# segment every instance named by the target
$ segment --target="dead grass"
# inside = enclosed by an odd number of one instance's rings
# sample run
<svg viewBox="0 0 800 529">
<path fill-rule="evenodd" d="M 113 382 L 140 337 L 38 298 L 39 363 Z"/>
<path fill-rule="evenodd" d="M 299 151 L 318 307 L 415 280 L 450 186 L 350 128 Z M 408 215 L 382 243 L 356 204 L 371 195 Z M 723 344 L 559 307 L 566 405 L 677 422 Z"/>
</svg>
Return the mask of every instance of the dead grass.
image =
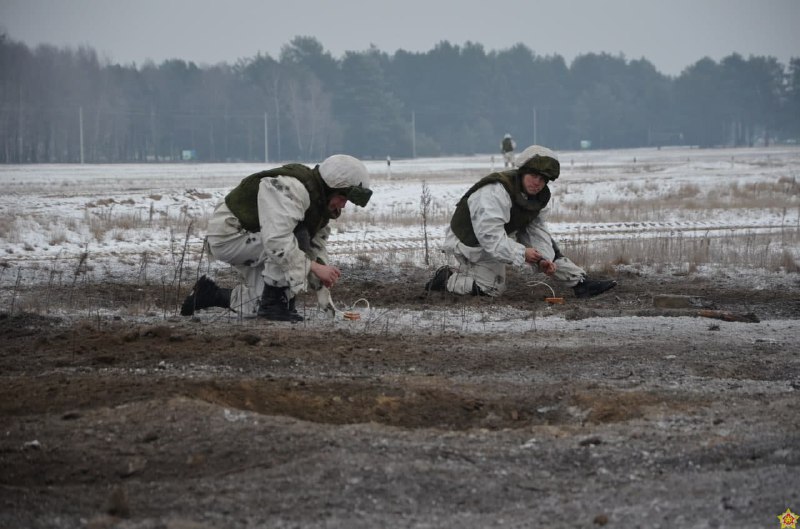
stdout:
<svg viewBox="0 0 800 529">
<path fill-rule="evenodd" d="M 778 269 L 786 272 L 787 273 L 800 273 L 800 260 L 793 255 L 788 249 L 784 249 L 781 253 L 779 258 L 777 264 Z"/>
<path fill-rule="evenodd" d="M 150 207 L 146 210 L 142 208 L 116 211 L 113 206 L 94 209 L 86 208 L 84 217 L 84 221 L 95 242 L 103 242 L 108 236 L 117 241 L 125 241 L 128 237 L 127 233 L 149 230 L 164 230 L 185 231 L 191 223 L 196 231 L 203 231 L 207 226 L 208 217 L 196 218 L 185 208 L 177 208 L 154 211 Z"/>
<path fill-rule="evenodd" d="M 800 210 L 800 186 L 792 179 L 786 178 L 775 182 L 757 182 L 741 185 L 736 182 L 730 182 L 705 192 L 695 183 L 682 184 L 672 192 L 661 188 L 655 183 L 625 183 L 620 188 L 622 198 L 611 200 L 597 200 L 593 203 L 571 198 L 568 193 L 563 201 L 557 196 L 549 210 L 548 217 L 549 222 L 591 223 L 659 221 L 675 217 L 674 212 L 679 211 L 683 217 L 707 219 L 719 210 L 729 211 L 761 209 L 780 215 L 784 210 Z"/>
<path fill-rule="evenodd" d="M 788 211 L 797 210 L 800 217 L 800 189 L 794 177 L 782 177 L 776 181 L 746 183 L 729 182 L 708 191 L 694 183 L 683 183 L 668 192 L 668 184 L 656 180 L 622 184 L 623 198 L 588 203 L 584 201 L 555 200 L 547 217 L 548 222 L 578 223 L 587 225 L 610 224 L 609 230 L 614 231 L 613 223 L 654 223 L 668 229 L 664 219 L 682 219 L 671 233 L 660 235 L 651 231 L 643 224 L 640 233 L 618 234 L 613 239 L 603 240 L 588 233 L 563 242 L 567 255 L 583 266 L 608 274 L 621 265 L 637 264 L 676 267 L 692 275 L 703 265 L 714 264 L 758 268 L 774 271 L 797 272 L 797 249 L 800 245 L 800 225 L 787 225 L 777 234 L 760 234 L 754 226 L 751 231 L 731 230 L 710 230 L 705 233 L 699 232 L 710 221 L 739 210 L 762 209 L 767 217 L 786 219 Z M 390 212 L 378 215 L 356 208 L 350 211 L 340 229 L 347 231 L 363 230 L 371 235 L 385 228 L 422 226 L 417 203 L 395 206 Z M 420 257 L 417 249 L 393 248 L 387 252 L 353 248 L 355 255 L 369 255 L 373 265 L 398 262 L 409 263 Z M 433 202 L 427 224 L 444 228 L 452 215 L 452 208 Z M 563 195 L 569 196 L 569 187 L 565 186 Z M 651 198 L 641 198 L 646 195 L 655 195 Z"/>
<path fill-rule="evenodd" d="M 676 236 L 631 238 L 607 240 L 596 240 L 589 237 L 560 243 L 565 254 L 578 264 L 589 269 L 609 272 L 621 265 L 636 264 L 654 266 L 668 266 L 681 269 L 690 274 L 695 273 L 700 266 L 710 264 L 737 267 L 744 267 L 767 270 L 773 272 L 798 273 L 800 267 L 795 253 L 800 244 L 800 231 L 793 230 L 782 235 L 749 233 L 694 237 Z"/>
<path fill-rule="evenodd" d="M 600 224 L 653 222 L 662 225 L 673 218 L 685 224 L 698 223 L 700 228 L 676 228 L 672 234 L 643 230 L 639 233 L 613 232 L 606 241 L 587 232 L 561 241 L 564 252 L 582 266 L 610 276 L 619 266 L 644 265 L 682 270 L 692 275 L 708 264 L 749 267 L 788 273 L 800 273 L 800 224 L 793 219 L 800 217 L 800 186 L 795 175 L 788 172 L 765 180 L 722 179 L 712 189 L 689 181 L 676 185 L 662 175 L 664 167 L 639 163 L 616 168 L 583 166 L 570 169 L 584 180 L 618 169 L 624 174 L 649 173 L 637 181 L 620 181 L 615 191 L 602 198 L 585 198 L 585 184 L 560 180 L 546 219 L 552 223 L 574 223 L 591 227 Z M 46 247 L 53 253 L 62 245 L 165 240 L 172 241 L 168 250 L 149 253 L 144 246 L 141 254 L 121 256 L 146 277 L 150 270 L 180 266 L 185 236 L 200 240 L 207 230 L 207 222 L 216 200 L 212 194 L 194 190 L 171 193 L 146 193 L 125 198 L 109 198 L 109 190 L 98 193 L 99 198 L 80 203 L 75 218 L 55 218 L 56 213 L 40 210 L 35 213 L 8 211 L 0 219 L 0 239 L 16 246 L 6 249 L 6 259 L 13 260 Z M 425 259 L 419 198 L 410 198 L 381 213 L 369 208 L 348 208 L 343 218 L 332 225 L 334 230 L 365 235 L 337 248 L 338 256 L 349 256 L 359 266 L 376 268 L 399 265 L 417 266 Z M 784 219 L 784 228 L 768 234 L 757 231 L 721 230 L 704 233 L 698 231 L 705 222 L 745 210 L 759 210 L 765 218 Z M 426 214 L 428 226 L 441 231 L 448 224 L 455 207 L 454 199 L 433 196 Z M 419 228 L 420 238 L 402 237 L 395 244 L 388 236 L 386 246 L 372 245 L 382 230 Z M 402 179 L 423 182 L 452 182 L 455 175 L 440 173 L 422 173 Z M 430 254 L 432 267 L 448 262 L 435 243 Z M 466 186 L 484 174 L 479 170 L 456 175 Z M 42 235 L 41 241 L 21 241 L 18 234 L 34 231 Z M 755 218 L 750 211 L 745 218 Z"/>
<path fill-rule="evenodd" d="M 382 213 L 374 213 L 368 209 L 354 208 L 347 210 L 345 215 L 337 221 L 337 226 L 345 231 L 349 231 L 360 226 L 380 226 L 405 227 L 421 225 L 421 216 L 419 210 L 419 203 L 412 204 L 396 205 L 388 212 Z M 427 220 L 432 225 L 448 223 L 455 208 L 448 205 L 444 205 L 434 200 L 430 203 Z"/>
</svg>

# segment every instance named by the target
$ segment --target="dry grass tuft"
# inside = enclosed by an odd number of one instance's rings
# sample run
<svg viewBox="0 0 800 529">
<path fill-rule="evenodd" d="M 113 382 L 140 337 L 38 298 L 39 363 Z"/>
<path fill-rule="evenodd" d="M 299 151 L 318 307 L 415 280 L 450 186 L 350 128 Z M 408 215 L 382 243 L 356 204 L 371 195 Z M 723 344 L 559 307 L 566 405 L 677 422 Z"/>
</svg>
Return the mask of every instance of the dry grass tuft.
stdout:
<svg viewBox="0 0 800 529">
<path fill-rule="evenodd" d="M 776 264 L 772 269 L 775 271 L 782 271 L 788 273 L 800 273 L 800 263 L 796 257 L 787 249 L 784 249 L 781 253 Z"/>
</svg>

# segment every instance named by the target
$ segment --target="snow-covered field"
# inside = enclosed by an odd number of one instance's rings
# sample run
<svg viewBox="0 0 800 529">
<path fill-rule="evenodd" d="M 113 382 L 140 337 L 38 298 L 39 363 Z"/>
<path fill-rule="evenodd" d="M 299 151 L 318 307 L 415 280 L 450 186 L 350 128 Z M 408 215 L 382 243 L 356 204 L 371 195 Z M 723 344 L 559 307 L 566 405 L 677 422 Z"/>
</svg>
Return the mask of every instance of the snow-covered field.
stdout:
<svg viewBox="0 0 800 529">
<path fill-rule="evenodd" d="M 385 161 L 369 162 L 375 197 L 363 211 L 352 206 L 334 225 L 331 255 L 345 272 L 331 293 L 338 307 L 358 310 L 361 319 L 327 318 L 310 292 L 296 303 L 306 320 L 297 324 L 251 318 L 220 308 L 197 311 L 190 319 L 177 313 L 197 273 L 208 273 L 225 287 L 234 285 L 230 268 L 200 255 L 207 218 L 228 190 L 263 165 L 0 166 L 0 383 L 1 527 L 497 527 L 768 527 L 787 508 L 797 509 L 800 303 L 800 148 L 731 150 L 653 149 L 561 153 L 563 173 L 555 183 L 548 221 L 570 258 L 620 282 L 614 290 L 592 299 L 576 299 L 568 287 L 550 282 L 566 303 L 546 304 L 542 274 L 509 269 L 509 288 L 500 299 L 424 292 L 423 284 L 444 257 L 436 250 L 456 201 L 473 182 L 493 169 L 491 156 L 392 161 L 390 178 Z M 432 197 L 427 233 L 423 232 L 420 209 L 423 182 Z M 425 264 L 425 234 L 433 257 Z"/>
<path fill-rule="evenodd" d="M 52 281 L 53 273 L 87 275 L 100 280 L 152 280 L 174 277 L 177 269 L 224 265 L 201 261 L 202 241 L 207 220 L 217 202 L 244 176 L 277 164 L 147 164 L 139 165 L 8 165 L 0 167 L 0 236 L 2 273 L 0 283 Z M 800 219 L 800 147 L 701 149 L 683 148 L 561 152 L 562 175 L 552 186 L 554 198 L 548 218 L 553 234 L 568 245 L 615 241 L 620 245 L 653 238 L 723 237 L 732 239 L 768 234 L 767 251 L 799 257 L 797 243 Z M 445 259 L 436 250 L 458 198 L 479 177 L 502 166 L 501 157 L 488 155 L 436 158 L 366 162 L 373 179 L 374 197 L 365 210 L 349 205 L 343 217 L 333 224 L 331 254 L 338 264 L 366 259 L 378 265 L 400 262 L 413 265 L 424 265 L 424 239 L 427 234 L 432 266 Z M 420 201 L 424 184 L 432 196 L 426 231 L 422 227 Z"/>
</svg>

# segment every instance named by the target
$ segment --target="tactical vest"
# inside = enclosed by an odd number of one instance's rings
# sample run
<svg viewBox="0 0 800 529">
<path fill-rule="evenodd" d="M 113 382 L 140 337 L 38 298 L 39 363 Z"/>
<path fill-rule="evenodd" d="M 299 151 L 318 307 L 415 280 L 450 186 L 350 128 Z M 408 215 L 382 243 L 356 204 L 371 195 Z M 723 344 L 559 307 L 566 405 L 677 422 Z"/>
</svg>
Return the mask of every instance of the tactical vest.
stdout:
<svg viewBox="0 0 800 529">
<path fill-rule="evenodd" d="M 468 205 L 468 198 L 477 190 L 486 185 L 494 183 L 501 183 L 511 198 L 512 204 L 509 222 L 504 225 L 505 232 L 509 234 L 523 229 L 539 215 L 540 211 L 546 207 L 552 194 L 546 185 L 537 195 L 530 197 L 522 191 L 520 178 L 516 170 L 502 172 L 493 173 L 483 178 L 473 185 L 459 201 L 450 223 L 450 228 L 462 243 L 471 247 L 479 247 L 480 245 L 475 234 Z"/>
<path fill-rule="evenodd" d="M 505 152 L 510 152 L 514 150 L 513 141 L 509 138 L 504 138 L 502 142 L 502 151 Z"/>
<path fill-rule="evenodd" d="M 318 166 L 313 169 L 301 164 L 288 164 L 281 167 L 252 174 L 241 181 L 225 198 L 225 203 L 231 211 L 239 220 L 244 229 L 251 232 L 259 232 L 261 228 L 259 221 L 257 198 L 260 181 L 264 178 L 282 176 L 288 176 L 298 179 L 308 191 L 311 201 L 310 207 L 306 211 L 302 223 L 308 230 L 309 234 L 312 240 L 316 233 L 328 224 L 327 203 L 325 192 L 325 185 L 319 173 Z"/>
</svg>

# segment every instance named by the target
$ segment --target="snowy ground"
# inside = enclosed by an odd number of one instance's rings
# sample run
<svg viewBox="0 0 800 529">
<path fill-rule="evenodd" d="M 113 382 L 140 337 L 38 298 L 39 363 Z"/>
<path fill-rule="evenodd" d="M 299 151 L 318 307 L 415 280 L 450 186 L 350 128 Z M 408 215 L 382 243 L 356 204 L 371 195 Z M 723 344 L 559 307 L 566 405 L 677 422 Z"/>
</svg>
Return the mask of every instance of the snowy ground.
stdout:
<svg viewBox="0 0 800 529">
<path fill-rule="evenodd" d="M 13 165 L 0 167 L 0 246 L 4 249 L 0 260 L 8 269 L 28 269 L 34 262 L 43 268 L 52 268 L 52 263 L 88 256 L 97 271 L 102 270 L 114 277 L 138 274 L 144 265 L 164 268 L 154 273 L 169 275 L 185 246 L 190 260 L 200 251 L 205 223 L 217 202 L 246 175 L 273 166 L 253 164 L 154 164 L 144 165 Z M 632 236 L 682 236 L 772 232 L 799 227 L 800 203 L 788 208 L 761 203 L 749 208 L 682 208 L 680 203 L 652 218 L 644 204 L 680 195 L 691 188 L 692 200 L 708 200 L 722 186 L 800 180 L 800 148 L 736 149 L 707 150 L 677 149 L 561 152 L 562 176 L 553 186 L 551 231 L 561 240 L 590 237 L 594 240 L 628 238 Z M 481 156 L 392 161 L 390 174 L 384 161 L 366 162 L 373 178 L 374 197 L 365 210 L 350 205 L 344 216 L 335 223 L 330 252 L 345 261 L 365 252 L 392 252 L 411 264 L 421 264 L 423 233 L 420 218 L 420 199 L 423 181 L 433 195 L 427 236 L 433 249 L 441 242 L 447 220 L 459 197 L 478 177 L 500 167 L 499 158 Z M 602 211 L 605 200 L 629 201 L 630 211 Z M 574 210 L 585 207 L 584 220 L 559 221 L 569 207 Z"/>
<path fill-rule="evenodd" d="M 173 284 L 202 272 L 214 275 L 230 270 L 222 263 L 210 262 L 201 252 L 205 225 L 214 207 L 242 177 L 272 165 L 248 164 L 154 164 L 144 165 L 13 165 L 0 167 L 0 183 L 5 191 L 0 197 L 0 284 L 5 302 L 19 286 L 107 282 Z M 698 238 L 721 238 L 734 248 L 747 246 L 752 253 L 786 254 L 800 261 L 800 198 L 792 196 L 748 198 L 747 207 L 716 202 L 718 194 L 734 194 L 749 186 L 782 184 L 791 194 L 800 179 L 800 148 L 777 147 L 746 149 L 692 149 L 686 148 L 561 152 L 562 176 L 552 185 L 554 196 L 549 215 L 551 232 L 562 242 L 597 247 L 604 241 L 622 248 L 656 238 L 663 241 L 668 255 L 675 242 Z M 473 181 L 501 165 L 500 157 L 480 156 L 420 159 L 366 162 L 373 179 L 374 196 L 366 209 L 349 205 L 342 218 L 334 222 L 329 251 L 335 263 L 394 269 L 398 266 L 424 267 L 424 239 L 428 236 L 430 268 L 442 264 L 446 258 L 437 250 L 456 202 Z M 727 276 L 767 288 L 783 288 L 793 279 L 771 270 L 754 270 L 752 264 L 702 262 L 694 273 Z M 420 199 L 424 184 L 433 196 L 426 231 L 422 229 Z M 654 262 L 635 262 L 625 264 L 641 273 L 652 273 Z M 751 239 L 759 234 L 768 236 L 762 251 Z M 708 205 L 689 207 L 689 201 Z M 670 262 L 675 255 L 662 256 Z"/>
<path fill-rule="evenodd" d="M 499 299 L 422 292 L 422 286 L 442 257 L 434 251 L 455 202 L 473 181 L 492 169 L 491 156 L 393 161 L 391 179 L 383 162 L 367 162 L 374 178 L 374 198 L 363 212 L 351 207 L 336 223 L 330 252 L 345 274 L 333 292 L 336 303 L 354 306 L 363 318 L 355 321 L 321 319 L 309 294 L 297 303 L 307 320 L 299 324 L 240 319 L 224 309 L 200 311 L 190 319 L 176 313 L 196 273 L 208 273 L 227 287 L 235 280 L 227 266 L 199 258 L 204 225 L 215 204 L 243 177 L 264 165 L 0 166 L 0 389 L 0 527 L 111 528 L 395 527 L 481 529 L 488 527 L 776 527 L 779 513 L 800 510 L 797 392 L 800 387 L 800 282 L 798 272 L 800 148 L 729 150 L 663 149 L 561 153 L 564 173 L 555 184 L 550 226 L 567 249 L 620 281 L 613 292 L 585 301 L 558 285 L 544 286 L 527 270 L 509 269 L 509 290 Z M 430 188 L 435 204 L 428 232 L 434 261 L 426 265 L 419 206 L 423 181 Z M 550 287 L 566 299 L 563 305 L 547 305 Z M 655 304 L 665 298 L 679 303 L 674 309 Z"/>
</svg>

